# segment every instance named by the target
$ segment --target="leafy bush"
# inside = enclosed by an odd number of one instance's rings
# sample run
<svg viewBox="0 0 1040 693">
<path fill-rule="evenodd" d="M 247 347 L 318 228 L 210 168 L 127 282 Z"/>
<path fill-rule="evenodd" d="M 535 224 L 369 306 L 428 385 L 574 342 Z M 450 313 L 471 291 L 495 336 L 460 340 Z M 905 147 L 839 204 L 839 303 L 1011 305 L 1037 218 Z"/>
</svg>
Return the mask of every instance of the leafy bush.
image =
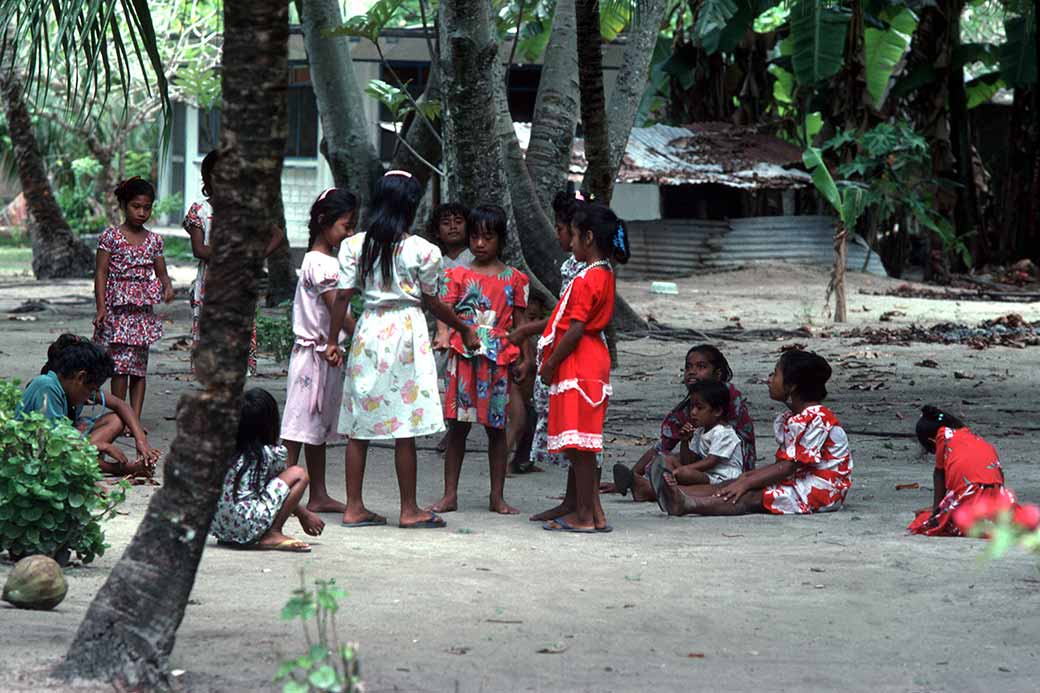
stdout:
<svg viewBox="0 0 1040 693">
<path fill-rule="evenodd" d="M 0 551 L 7 550 L 13 559 L 32 554 L 49 555 L 63 564 L 74 552 L 84 564 L 103 554 L 106 548 L 100 523 L 113 514 L 115 507 L 125 499 L 125 483 L 105 496 L 96 484 L 101 480 L 97 449 L 66 419 L 49 421 L 39 412 L 24 414 L 21 419 L 15 419 L 15 407 L 22 394 L 15 381 L 0 380 Z"/>
<path fill-rule="evenodd" d="M 332 691 L 340 693 L 351 693 L 362 690 L 359 663 L 356 653 L 356 643 L 340 643 L 335 619 L 339 606 L 338 600 L 346 596 L 346 592 L 337 586 L 334 580 L 315 580 L 313 588 L 308 588 L 301 570 L 301 587 L 295 590 L 282 611 L 282 620 L 300 619 L 308 649 L 306 654 L 283 662 L 274 679 L 275 683 L 281 683 L 283 693 L 310 693 L 318 691 Z M 315 623 L 314 638 L 308 626 L 309 620 Z"/>
<path fill-rule="evenodd" d="M 102 211 L 104 206 L 99 203 L 95 183 L 96 177 L 101 169 L 100 162 L 90 157 L 83 157 L 72 161 L 69 165 L 69 182 L 59 186 L 54 197 L 61 208 L 69 227 L 77 234 L 85 234 L 98 233 L 107 223 Z"/>
<path fill-rule="evenodd" d="M 279 361 L 284 361 L 288 360 L 295 342 L 295 335 L 293 331 L 291 303 L 286 302 L 284 315 L 275 317 L 266 317 L 258 313 L 256 319 L 258 349 L 272 355 Z"/>
</svg>

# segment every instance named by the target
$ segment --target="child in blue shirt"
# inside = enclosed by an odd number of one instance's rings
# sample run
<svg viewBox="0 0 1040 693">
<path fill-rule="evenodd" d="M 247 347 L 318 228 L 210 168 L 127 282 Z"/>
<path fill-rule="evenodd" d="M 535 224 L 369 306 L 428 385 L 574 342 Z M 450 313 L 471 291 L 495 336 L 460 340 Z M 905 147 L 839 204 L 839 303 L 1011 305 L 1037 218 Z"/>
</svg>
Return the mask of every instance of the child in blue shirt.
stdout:
<svg viewBox="0 0 1040 693">
<path fill-rule="evenodd" d="M 16 409 L 17 417 L 27 412 L 39 412 L 51 420 L 67 418 L 86 435 L 99 452 L 99 463 L 103 473 L 124 476 L 151 476 L 160 453 L 149 445 L 147 436 L 133 410 L 122 400 L 100 390 L 113 371 L 113 363 L 111 358 L 88 340 L 71 334 L 63 334 L 48 349 L 48 360 L 41 373 L 28 384 Z M 135 440 L 138 458 L 133 464 L 114 442 L 124 429 L 129 429 Z M 84 410 L 87 405 L 107 408 L 112 412 L 99 416 L 84 416 Z"/>
</svg>

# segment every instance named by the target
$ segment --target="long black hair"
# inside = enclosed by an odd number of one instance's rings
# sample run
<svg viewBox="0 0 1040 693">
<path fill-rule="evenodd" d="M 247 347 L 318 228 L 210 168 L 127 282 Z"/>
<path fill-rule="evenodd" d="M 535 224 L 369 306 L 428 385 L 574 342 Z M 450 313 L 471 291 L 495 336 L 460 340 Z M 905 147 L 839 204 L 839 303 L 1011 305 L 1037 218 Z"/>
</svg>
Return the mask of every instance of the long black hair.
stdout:
<svg viewBox="0 0 1040 693">
<path fill-rule="evenodd" d="M 322 193 L 311 206 L 308 227 L 309 231 L 308 252 L 313 246 L 315 241 L 319 235 L 338 221 L 341 217 L 357 210 L 358 205 L 356 196 L 347 190 L 332 188 Z"/>
<path fill-rule="evenodd" d="M 620 264 L 626 263 L 630 256 L 627 226 L 610 208 L 597 204 L 585 203 L 578 206 L 575 212 L 573 223 L 580 233 L 591 232 L 596 246 L 604 257 L 609 258 Z"/>
<path fill-rule="evenodd" d="M 212 176 L 213 170 L 219 158 L 219 154 L 218 150 L 211 150 L 204 158 L 201 163 L 200 171 L 202 182 L 202 194 L 207 198 L 211 197 L 213 188 L 213 183 Z"/>
<path fill-rule="evenodd" d="M 803 401 L 818 402 L 823 401 L 827 396 L 826 384 L 832 374 L 832 370 L 825 358 L 813 352 L 800 350 L 792 350 L 783 353 L 779 359 L 778 364 L 785 386 L 793 386 Z"/>
<path fill-rule="evenodd" d="M 944 427 L 954 429 L 964 428 L 965 424 L 958 418 L 932 405 L 925 405 L 922 409 L 922 414 L 915 427 L 915 432 L 920 443 L 928 452 L 935 452 L 936 447 L 935 440 L 940 428 Z"/>
<path fill-rule="evenodd" d="M 417 208 L 422 196 L 422 188 L 412 175 L 390 174 L 384 176 L 377 182 L 367 216 L 367 227 L 360 260 L 360 285 L 364 285 L 378 260 L 384 284 L 391 282 L 395 246 L 411 229 Z"/>
<path fill-rule="evenodd" d="M 500 259 L 505 248 L 507 232 L 507 216 L 505 211 L 502 207 L 495 205 L 481 205 L 472 209 L 466 221 L 466 239 L 468 244 L 474 234 L 482 231 L 492 233 L 498 238 L 498 258 Z"/>
<path fill-rule="evenodd" d="M 139 177 L 136 176 L 120 182 L 114 190 L 114 194 L 121 208 L 125 209 L 128 203 L 134 198 L 142 195 L 150 198 L 154 202 L 156 195 L 155 189 L 151 183 Z"/>
<path fill-rule="evenodd" d="M 254 468 L 263 462 L 263 447 L 277 444 L 279 439 L 280 427 L 280 418 L 277 402 L 271 394 L 262 388 L 251 388 L 243 394 L 240 419 L 236 439 L 236 457 L 243 457 L 248 462 L 240 467 L 233 484 L 233 497 L 237 499 L 242 478 L 247 470 Z M 263 478 L 258 474 L 252 474 L 252 489 L 254 494 L 259 494 L 269 480 Z"/>
<path fill-rule="evenodd" d="M 719 349 L 712 345 L 708 344 L 700 344 L 689 349 L 686 355 L 687 359 L 691 353 L 696 353 L 703 354 L 711 365 L 719 372 L 719 381 L 723 383 L 727 383 L 731 381 L 733 374 L 732 370 L 726 359 Z"/>
</svg>

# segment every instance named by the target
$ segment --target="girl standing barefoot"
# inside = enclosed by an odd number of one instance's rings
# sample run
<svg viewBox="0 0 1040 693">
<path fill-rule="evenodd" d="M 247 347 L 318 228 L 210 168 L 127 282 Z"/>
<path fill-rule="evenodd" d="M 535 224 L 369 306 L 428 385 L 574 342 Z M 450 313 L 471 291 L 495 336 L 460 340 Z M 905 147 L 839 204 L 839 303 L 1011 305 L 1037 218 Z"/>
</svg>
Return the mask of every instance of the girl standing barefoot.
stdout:
<svg viewBox="0 0 1040 693">
<path fill-rule="evenodd" d="M 323 357 L 328 345 L 342 343 L 354 329 L 353 317 L 345 316 L 346 329 L 335 339 L 330 338 L 331 317 L 330 310 L 335 301 L 339 278 L 339 265 L 336 254 L 342 241 L 354 233 L 357 216 L 357 200 L 349 191 L 332 188 L 318 196 L 310 211 L 308 251 L 303 259 L 293 305 L 293 330 L 296 337 L 290 360 L 286 401 L 280 436 L 288 451 L 288 463 L 290 467 L 297 463 L 302 444 L 305 451 L 310 487 L 308 509 L 314 513 L 329 512 L 344 513 L 346 505 L 329 497 L 326 485 L 326 444 L 339 439 L 338 425 L 343 389 L 343 370 L 327 363 Z"/>
<path fill-rule="evenodd" d="M 475 207 L 467 221 L 466 233 L 474 260 L 469 268 L 459 267 L 448 270 L 441 297 L 466 324 L 474 326 L 482 344 L 475 353 L 466 348 L 457 332 L 451 332 L 445 412 L 449 427 L 445 466 L 445 490 L 443 498 L 431 507 L 436 513 L 457 510 L 459 480 L 466 442 L 472 423 L 482 424 L 487 432 L 491 487 L 488 510 L 502 514 L 514 514 L 519 512 L 504 500 L 504 486 L 507 468 L 506 411 L 510 393 L 510 366 L 516 362 L 518 371 L 524 372 L 523 361 L 529 358 L 527 343 L 521 350 L 506 339 L 510 330 L 521 326 L 525 322 L 529 280 L 523 273 L 502 263 L 500 255 L 505 243 L 507 220 L 505 212 L 498 206 Z"/>
<path fill-rule="evenodd" d="M 349 301 L 355 290 L 364 293 L 364 311 L 357 323 L 350 349 L 339 430 L 350 437 L 346 455 L 347 506 L 342 524 L 352 527 L 386 524 L 386 518 L 369 511 L 363 503 L 362 490 L 369 440 L 394 439 L 395 459 L 401 502 L 399 522 L 402 528 L 432 528 L 445 526 L 445 522 L 434 513 L 420 509 L 416 502 L 416 437 L 444 431 L 435 365 L 422 308 L 463 334 L 465 347 L 476 350 L 480 343 L 474 330 L 465 324 L 436 296 L 441 280 L 441 253 L 435 245 L 409 233 L 423 189 L 408 172 L 390 171 L 377 184 L 366 219 L 367 229 L 344 242 L 339 251 L 340 289 L 332 309 L 331 335 L 339 333 Z M 337 344 L 328 345 L 325 357 L 335 366 L 343 360 Z"/>
<path fill-rule="evenodd" d="M 135 177 L 119 183 L 114 193 L 126 218 L 120 226 L 105 228 L 98 240 L 95 281 L 96 311 L 94 341 L 109 353 L 116 365 L 111 385 L 112 392 L 119 400 L 128 400 L 140 421 L 145 397 L 149 346 L 163 338 L 162 319 L 154 313 L 153 306 L 161 302 L 170 303 L 175 295 L 165 264 L 163 239 L 143 226 L 150 219 L 156 191 L 149 182 Z"/>
<path fill-rule="evenodd" d="M 565 291 L 552 315 L 539 343 L 544 358 L 539 375 L 549 389 L 548 450 L 553 453 L 565 453 L 570 463 L 569 488 L 573 487 L 574 510 L 543 524 L 545 530 L 589 533 L 608 528 L 599 500 L 599 480 L 597 456 L 602 450 L 604 417 L 612 390 L 610 383 L 610 356 L 601 334 L 612 318 L 615 294 L 615 280 L 610 258 L 626 263 L 630 254 L 625 224 L 610 209 L 596 205 L 585 205 L 574 215 L 572 248 L 576 260 L 588 263 Z"/>
</svg>

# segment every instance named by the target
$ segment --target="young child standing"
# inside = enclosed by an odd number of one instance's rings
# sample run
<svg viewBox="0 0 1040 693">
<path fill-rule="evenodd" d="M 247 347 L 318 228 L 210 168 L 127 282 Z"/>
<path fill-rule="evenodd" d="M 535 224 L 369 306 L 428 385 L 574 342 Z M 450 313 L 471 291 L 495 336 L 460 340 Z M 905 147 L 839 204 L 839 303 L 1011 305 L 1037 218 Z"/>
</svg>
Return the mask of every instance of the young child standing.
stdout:
<svg viewBox="0 0 1040 693">
<path fill-rule="evenodd" d="M 206 275 L 206 268 L 213 251 L 210 240 L 212 210 L 209 200 L 213 192 L 213 170 L 218 160 L 219 153 L 215 150 L 208 153 L 201 163 L 202 193 L 205 199 L 191 205 L 181 225 L 190 237 L 193 255 L 199 260 L 196 276 L 190 291 L 190 300 L 192 311 L 192 360 L 191 367 L 194 372 L 194 354 L 198 346 L 201 313 L 205 295 Z M 247 362 L 247 375 L 257 375 L 257 336 L 254 322 Z M 280 228 L 275 228 L 264 252 L 264 258 L 268 257 L 284 242 L 284 231 Z"/>
<path fill-rule="evenodd" d="M 342 241 L 354 233 L 357 217 L 357 198 L 348 191 L 331 188 L 320 195 L 310 209 L 308 251 L 303 258 L 293 305 L 293 327 L 295 339 L 290 360 L 286 400 L 280 436 L 288 451 L 288 466 L 297 464 L 301 447 L 304 446 L 310 485 L 308 509 L 314 513 L 329 512 L 344 513 L 346 505 L 329 497 L 326 484 L 326 444 L 340 438 L 337 430 L 344 383 L 342 368 L 331 365 L 322 358 L 329 344 L 342 343 L 354 329 L 353 316 L 344 316 L 345 330 L 334 340 L 330 338 L 331 315 L 339 280 L 339 265 L 336 254 Z"/>
<path fill-rule="evenodd" d="M 608 526 L 599 501 L 599 482 L 597 454 L 602 451 L 603 427 L 608 399 L 612 392 L 610 381 L 610 356 L 601 333 L 613 318 L 615 281 L 610 259 L 627 263 L 629 250 L 626 226 L 610 209 L 597 205 L 584 205 L 574 216 L 572 248 L 575 259 L 588 265 L 570 283 L 557 305 L 539 343 L 544 358 L 538 375 L 549 389 L 548 449 L 552 453 L 565 453 L 570 463 L 568 486 L 573 485 L 574 510 L 543 523 L 545 530 L 587 533 L 606 530 Z"/>
<path fill-rule="evenodd" d="M 299 553 L 312 551 L 310 545 L 283 533 L 284 525 L 290 515 L 295 515 L 306 533 L 313 536 L 321 535 L 325 522 L 300 504 L 308 483 L 307 473 L 299 466 L 286 467 L 287 450 L 278 444 L 279 413 L 276 401 L 266 390 L 252 389 L 244 392 L 236 445 L 235 458 L 225 476 L 223 488 L 210 531 L 221 544 L 246 549 L 282 551 Z"/>
<path fill-rule="evenodd" d="M 925 406 L 916 425 L 916 435 L 925 450 L 935 455 L 935 467 L 933 475 L 934 495 L 933 507 L 920 511 L 907 528 L 911 533 L 932 536 L 964 536 L 969 528 L 956 521 L 958 516 L 977 504 L 989 504 L 1012 513 L 1019 507 L 1014 493 L 1004 485 L 1004 477 L 998 453 L 991 444 L 973 432 L 958 418 L 933 406 Z"/>
<path fill-rule="evenodd" d="M 161 318 L 153 312 L 153 306 L 162 302 L 169 303 L 174 299 L 174 293 L 164 259 L 163 238 L 143 226 L 150 218 L 155 197 L 153 185 L 137 176 L 118 184 L 115 194 L 126 220 L 117 227 L 108 227 L 101 234 L 98 241 L 95 282 L 96 311 L 94 341 L 107 350 L 115 365 L 115 374 L 112 379 L 112 393 L 121 400 L 126 400 L 129 388 L 129 401 L 137 417 L 141 418 L 145 395 L 149 347 L 162 338 L 163 330 Z"/>
<path fill-rule="evenodd" d="M 726 385 L 717 381 L 704 380 L 693 385 L 690 389 L 690 419 L 680 431 L 679 455 L 664 455 L 664 466 L 671 471 L 677 482 L 682 485 L 712 484 L 716 485 L 738 478 L 743 472 L 744 459 L 741 440 L 726 418 L 729 407 L 729 391 Z"/>
<path fill-rule="evenodd" d="M 516 363 L 518 371 L 524 371 L 523 361 L 530 358 L 527 343 L 520 349 L 507 339 L 508 331 L 524 325 L 530 280 L 523 273 L 505 264 L 499 259 L 506 240 L 507 218 L 504 209 L 491 205 L 473 208 L 467 221 L 466 234 L 474 258 L 471 266 L 448 269 L 440 300 L 454 307 L 455 312 L 464 323 L 475 327 L 481 345 L 475 352 L 467 349 L 458 333 L 452 331 L 444 416 L 449 426 L 445 465 L 445 495 L 430 508 L 435 512 L 456 511 L 458 503 L 458 485 L 468 434 L 473 423 L 482 424 L 487 432 L 491 490 L 488 509 L 501 514 L 514 514 L 519 512 L 504 500 L 504 486 L 507 469 L 506 413 L 510 390 L 510 365 Z"/>
<path fill-rule="evenodd" d="M 790 350 L 781 356 L 768 380 L 769 398 L 786 404 L 788 411 L 780 413 L 773 424 L 778 446 L 775 463 L 742 474 L 734 480 L 718 485 L 680 486 L 673 474 L 658 461 L 650 469 L 661 509 L 671 515 L 738 515 L 759 512 L 778 514 L 802 514 L 834 511 L 841 508 L 850 487 L 853 464 L 847 436 L 835 415 L 821 403 L 826 397 L 826 383 L 831 375 L 831 368 L 824 358 L 812 352 Z"/>
<path fill-rule="evenodd" d="M 686 354 L 682 379 L 687 389 L 687 396 L 666 415 L 661 425 L 659 443 L 647 450 L 632 469 L 620 463 L 613 466 L 614 485 L 613 490 L 625 495 L 631 488 L 633 500 L 639 502 L 657 500 L 653 486 L 647 478 L 647 470 L 657 457 L 671 453 L 684 437 L 683 430 L 692 431 L 692 390 L 698 383 L 707 382 L 723 383 L 729 392 L 726 421 L 732 425 L 741 443 L 742 461 L 742 471 L 749 471 L 755 468 L 756 452 L 754 428 L 746 398 L 732 383 L 733 372 L 725 357 L 717 347 L 707 344 L 693 346 Z"/>
<path fill-rule="evenodd" d="M 436 245 L 409 233 L 423 190 L 410 173 L 391 170 L 377 183 L 366 218 L 367 230 L 342 242 L 339 253 L 340 285 L 332 310 L 330 334 L 339 334 L 349 300 L 356 290 L 364 293 L 364 310 L 356 326 L 349 353 L 339 432 L 350 437 L 346 455 L 347 506 L 342 524 L 354 527 L 386 524 L 386 518 L 366 509 L 362 493 L 368 445 L 372 439 L 393 439 L 401 505 L 399 522 L 402 528 L 433 528 L 446 526 L 444 520 L 433 512 L 421 510 L 416 503 L 416 437 L 444 431 L 435 365 L 422 308 L 462 333 L 464 346 L 474 350 L 481 344 L 474 331 L 437 298 L 442 275 L 441 254 Z M 338 346 L 332 342 L 326 349 L 326 358 L 335 366 L 343 361 Z"/>
</svg>

